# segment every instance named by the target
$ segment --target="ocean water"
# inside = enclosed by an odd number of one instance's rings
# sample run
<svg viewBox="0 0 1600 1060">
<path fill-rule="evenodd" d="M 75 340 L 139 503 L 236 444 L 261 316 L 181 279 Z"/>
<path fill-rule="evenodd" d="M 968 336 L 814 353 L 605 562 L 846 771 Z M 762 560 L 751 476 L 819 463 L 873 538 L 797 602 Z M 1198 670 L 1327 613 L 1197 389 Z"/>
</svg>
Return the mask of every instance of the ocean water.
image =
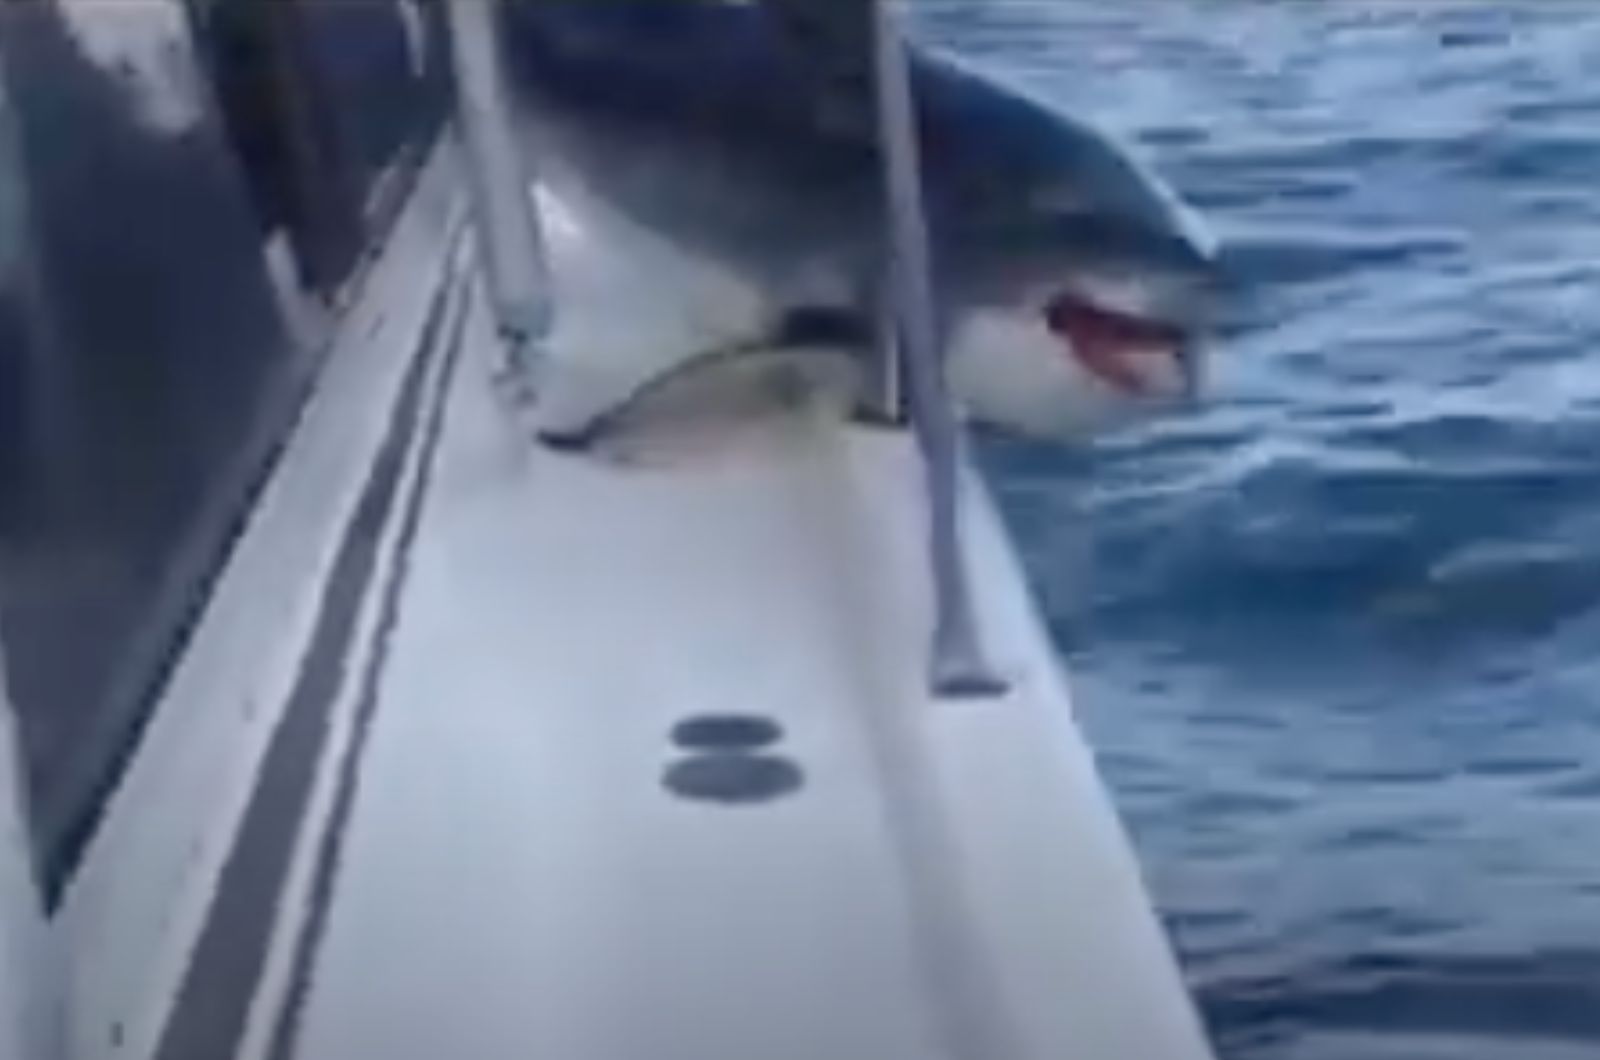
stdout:
<svg viewBox="0 0 1600 1060">
<path fill-rule="evenodd" d="M 1136 0 L 927 0 L 919 6 L 923 32 L 1124 135 L 1210 219 L 1245 290 L 1220 327 L 1207 406 L 1122 432 L 1079 454 L 991 439 L 983 454 L 1073 676 L 1080 710 L 1221 1055 L 1238 1060 L 1545 1059 L 1600 1055 L 1600 3 L 1424 0 Z"/>
</svg>

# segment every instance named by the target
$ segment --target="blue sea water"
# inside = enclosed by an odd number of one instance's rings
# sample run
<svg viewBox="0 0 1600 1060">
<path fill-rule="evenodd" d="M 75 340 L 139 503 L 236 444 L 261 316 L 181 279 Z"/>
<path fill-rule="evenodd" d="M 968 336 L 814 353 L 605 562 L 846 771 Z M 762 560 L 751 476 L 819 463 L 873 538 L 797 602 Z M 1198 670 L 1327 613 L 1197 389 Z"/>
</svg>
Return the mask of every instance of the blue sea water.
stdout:
<svg viewBox="0 0 1600 1060">
<path fill-rule="evenodd" d="M 1228 311 L 1214 356 L 1209 405 L 1112 436 L 1083 453 L 992 441 L 985 458 L 1075 679 L 1078 705 L 1221 1055 L 1238 1060 L 1378 1060 L 1443 1057 L 1548 1060 L 1600 1054 L 1600 2 L 1416 0 L 1126 0 L 930 0 L 920 5 L 923 32 L 1125 136 L 1210 219 L 1246 292 Z"/>
</svg>

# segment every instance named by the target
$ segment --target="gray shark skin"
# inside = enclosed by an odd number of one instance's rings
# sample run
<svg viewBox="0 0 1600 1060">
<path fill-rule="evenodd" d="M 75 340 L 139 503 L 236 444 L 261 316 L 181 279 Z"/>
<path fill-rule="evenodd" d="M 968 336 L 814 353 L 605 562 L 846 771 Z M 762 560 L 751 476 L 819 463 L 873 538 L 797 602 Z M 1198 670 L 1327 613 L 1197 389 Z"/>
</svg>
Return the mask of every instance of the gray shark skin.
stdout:
<svg viewBox="0 0 1600 1060">
<path fill-rule="evenodd" d="M 869 0 L 769 0 L 763 5 L 698 0 L 516 0 L 506 6 L 503 25 L 514 95 L 530 120 L 541 168 L 562 175 L 637 224 L 749 278 L 762 292 L 767 318 L 748 342 L 778 342 L 817 313 L 857 317 L 862 324 L 835 330 L 872 334 L 887 255 L 881 171 L 865 26 Z M 1174 193 L 1103 133 L 946 55 L 913 45 L 910 57 L 935 276 L 955 393 L 979 418 L 1043 435 L 1077 434 L 1086 396 L 1103 406 L 1145 406 L 1193 392 L 1206 319 L 1219 287 L 1215 245 Z"/>
</svg>

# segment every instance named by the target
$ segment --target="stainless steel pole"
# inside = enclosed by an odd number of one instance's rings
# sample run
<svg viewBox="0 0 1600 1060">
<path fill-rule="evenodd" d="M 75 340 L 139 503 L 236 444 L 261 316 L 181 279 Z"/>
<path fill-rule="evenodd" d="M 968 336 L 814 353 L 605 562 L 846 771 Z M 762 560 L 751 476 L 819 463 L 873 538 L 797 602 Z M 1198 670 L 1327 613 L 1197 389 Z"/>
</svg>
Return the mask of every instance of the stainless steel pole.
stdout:
<svg viewBox="0 0 1600 1060">
<path fill-rule="evenodd" d="M 447 6 L 456 77 L 461 134 L 480 251 L 500 329 L 517 357 L 548 330 L 551 314 L 548 275 L 540 232 L 506 91 L 498 28 L 498 0 L 449 0 Z"/>
<path fill-rule="evenodd" d="M 1005 691 L 1005 683 L 992 671 L 981 644 L 971 602 L 959 522 L 960 434 L 946 384 L 941 329 L 936 316 L 930 252 L 922 190 L 919 146 L 907 51 L 889 0 L 875 0 L 874 47 L 879 122 L 889 225 L 894 332 L 904 366 L 911 419 L 923 453 L 929 521 L 929 556 L 936 610 L 930 660 L 930 683 L 936 695 L 956 697 L 994 696 Z"/>
</svg>

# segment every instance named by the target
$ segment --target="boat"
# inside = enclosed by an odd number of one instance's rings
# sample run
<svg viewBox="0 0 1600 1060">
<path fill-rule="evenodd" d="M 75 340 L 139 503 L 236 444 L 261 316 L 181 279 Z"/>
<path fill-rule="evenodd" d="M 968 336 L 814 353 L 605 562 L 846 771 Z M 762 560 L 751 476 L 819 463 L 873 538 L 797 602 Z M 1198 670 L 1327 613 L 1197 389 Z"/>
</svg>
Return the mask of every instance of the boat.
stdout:
<svg viewBox="0 0 1600 1060">
<path fill-rule="evenodd" d="M 513 165 L 486 4 L 33 0 L 0 13 L 0 629 L 5 699 L 0 715 L 0 1056 L 42 1060 L 343 1060 L 420 1057 L 700 1060 L 720 1057 L 1199 1060 L 1211 1051 L 1071 704 L 1013 546 L 961 442 L 917 330 L 917 269 L 901 291 L 905 414 L 868 420 L 795 401 L 744 426 L 739 445 L 673 459 L 600 459 L 533 443 L 496 379 L 550 306 L 610 314 L 604 284 L 571 290 L 529 262 L 528 240 L 596 252 L 595 234 L 543 218 Z M 891 191 L 915 205 L 915 160 L 887 21 L 878 49 Z M 898 213 L 896 244 L 915 262 L 916 216 Z"/>
</svg>

